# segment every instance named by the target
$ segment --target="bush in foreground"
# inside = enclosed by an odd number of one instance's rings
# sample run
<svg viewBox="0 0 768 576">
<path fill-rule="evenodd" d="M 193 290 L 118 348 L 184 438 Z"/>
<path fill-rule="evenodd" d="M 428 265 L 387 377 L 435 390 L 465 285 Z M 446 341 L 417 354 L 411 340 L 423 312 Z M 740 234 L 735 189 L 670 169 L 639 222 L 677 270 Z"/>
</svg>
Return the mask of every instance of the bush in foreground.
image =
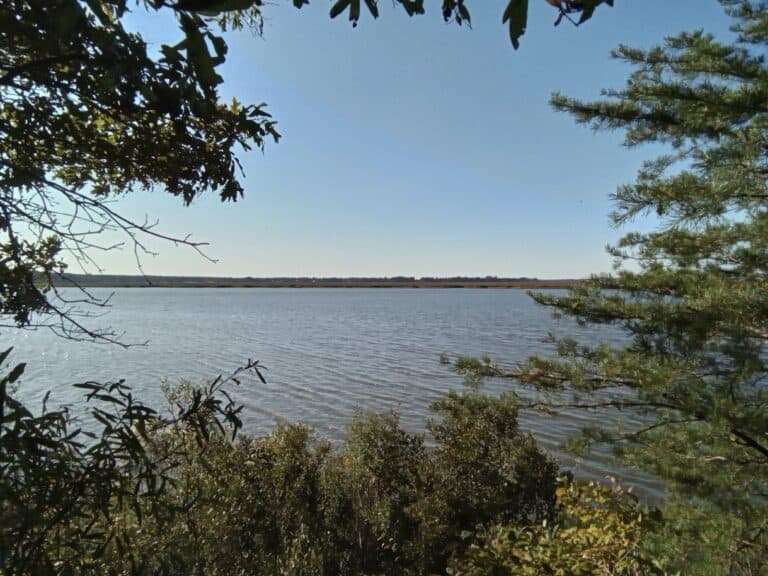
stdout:
<svg viewBox="0 0 768 576">
<path fill-rule="evenodd" d="M 204 388 L 185 387 L 172 394 L 173 413 L 167 417 L 136 401 L 124 383 L 84 384 L 98 433 L 73 429 L 73 420 L 64 409 L 33 415 L 8 392 L 24 371 L 22 365 L 2 380 L 0 447 L 0 510 L 5 521 L 0 529 L 0 565 L 6 574 L 286 574 L 297 575 L 352 574 L 476 574 L 492 561 L 495 573 L 512 573 L 520 549 L 530 550 L 538 567 L 582 554 L 583 575 L 610 565 L 616 574 L 633 574 L 635 551 L 647 526 L 640 520 L 638 503 L 613 492 L 556 483 L 557 467 L 516 424 L 517 409 L 512 396 L 492 398 L 474 393 L 448 394 L 432 406 L 436 417 L 428 425 L 434 443 L 400 428 L 396 414 L 360 414 L 350 423 L 346 437 L 338 447 L 317 439 L 305 425 L 283 423 L 267 436 L 234 436 L 239 427 L 238 408 L 227 399 L 223 386 L 237 377 L 218 379 Z"/>
</svg>

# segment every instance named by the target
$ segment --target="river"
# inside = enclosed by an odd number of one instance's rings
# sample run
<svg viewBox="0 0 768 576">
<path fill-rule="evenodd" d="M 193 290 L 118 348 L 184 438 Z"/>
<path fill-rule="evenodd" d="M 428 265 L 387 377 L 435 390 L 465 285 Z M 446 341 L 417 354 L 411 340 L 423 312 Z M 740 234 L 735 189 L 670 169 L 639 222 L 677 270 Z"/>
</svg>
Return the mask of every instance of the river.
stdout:
<svg viewBox="0 0 768 576">
<path fill-rule="evenodd" d="M 490 355 L 507 368 L 531 355 L 552 353 L 552 346 L 544 341 L 548 333 L 575 337 L 586 343 L 621 340 L 619 329 L 581 327 L 571 320 L 553 321 L 549 310 L 537 306 L 524 291 L 511 289 L 268 289 L 125 288 L 93 291 L 102 297 L 114 292 L 106 315 L 88 320 L 90 326 L 109 326 L 121 334 L 122 342 L 147 344 L 125 348 L 111 344 L 73 342 L 57 337 L 47 330 L 3 332 L 0 336 L 1 345 L 15 347 L 11 360 L 29 364 L 18 391 L 23 400 L 37 406 L 50 389 L 52 402 L 82 406 L 81 394 L 67 384 L 83 381 L 124 379 L 146 403 L 162 402 L 161 382 L 188 379 L 198 382 L 230 372 L 249 359 L 258 359 L 265 368 L 266 385 L 249 377 L 232 394 L 244 407 L 245 430 L 254 433 L 269 431 L 277 419 L 307 422 L 323 437 L 339 440 L 349 419 L 359 410 L 398 411 L 404 428 L 423 432 L 432 401 L 448 390 L 462 388 L 462 378 L 439 363 L 439 355 Z M 520 422 L 567 467 L 583 477 L 603 478 L 611 472 L 655 501 L 661 494 L 659 486 L 635 471 L 613 469 L 602 452 L 577 460 L 560 450 L 560 443 L 600 414 L 579 411 L 560 416 L 521 414 Z M 484 389 L 494 394 L 514 386 L 510 381 L 489 381 Z"/>
</svg>

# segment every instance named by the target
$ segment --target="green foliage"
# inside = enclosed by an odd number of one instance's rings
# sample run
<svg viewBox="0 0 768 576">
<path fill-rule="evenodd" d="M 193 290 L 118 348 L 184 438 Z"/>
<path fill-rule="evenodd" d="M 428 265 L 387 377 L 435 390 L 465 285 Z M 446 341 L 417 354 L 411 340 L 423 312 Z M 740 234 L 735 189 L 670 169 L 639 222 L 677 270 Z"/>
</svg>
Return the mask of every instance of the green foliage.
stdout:
<svg viewBox="0 0 768 576">
<path fill-rule="evenodd" d="M 142 235 L 162 237 L 150 224 L 128 220 L 113 209 L 105 200 L 139 189 L 159 188 L 190 203 L 200 193 L 215 192 L 224 200 L 235 200 L 243 194 L 236 151 L 265 146 L 266 141 L 280 137 L 263 104 L 243 106 L 236 101 L 222 103 L 217 89 L 223 80 L 217 71 L 226 58 L 227 45 L 189 3 L 143 2 L 145 9 L 172 11 L 179 27 L 180 42 L 150 50 L 140 35 L 127 31 L 122 20 L 129 7 L 126 0 L 11 0 L 0 5 L 0 235 L 0 314 L 12 316 L 17 326 L 30 325 L 33 313 L 52 313 L 68 320 L 59 330 L 69 333 L 87 331 L 77 320 L 45 295 L 52 273 L 64 270 L 63 253 L 83 264 L 91 263 L 91 250 L 101 247 L 97 235 L 110 228 L 123 231 L 139 253 L 146 250 Z M 216 9 L 244 8 L 254 2 L 217 2 Z"/>
<path fill-rule="evenodd" d="M 305 426 L 282 424 L 268 437 L 245 437 L 233 444 L 218 441 L 208 445 L 204 454 L 179 436 L 165 437 L 161 452 L 194 453 L 182 473 L 185 489 L 170 496 L 169 509 L 184 501 L 196 503 L 173 528 L 142 525 L 146 549 L 185 551 L 174 563 L 179 573 L 200 571 L 207 574 L 253 573 L 276 574 L 431 574 L 443 572 L 450 558 L 464 553 L 478 529 L 503 520 L 527 525 L 550 516 L 554 502 L 555 466 L 516 427 L 513 412 L 489 399 L 448 397 L 437 408 L 438 414 L 461 403 L 462 420 L 449 416 L 437 425 L 443 432 L 434 447 L 426 447 L 423 438 L 400 429 L 396 414 L 363 414 L 351 421 L 344 444 L 336 448 L 317 440 Z M 489 450 L 460 454 L 456 445 L 489 445 Z M 462 419 L 483 420 L 487 417 L 495 424 L 473 429 Z M 457 483 L 458 470 L 468 472 L 474 468 L 484 469 Z M 519 481 L 529 471 L 536 479 L 528 484 Z"/>
<path fill-rule="evenodd" d="M 531 435 L 520 433 L 517 427 L 517 406 L 515 398 L 509 395 L 493 398 L 473 393 L 459 394 L 451 393 L 433 405 L 433 409 L 442 418 L 429 424 L 429 429 L 442 449 L 439 461 L 443 478 L 447 480 L 446 493 L 457 492 L 447 500 L 454 509 L 470 509 L 474 515 L 481 512 L 488 518 L 497 517 L 504 519 L 532 519 L 546 517 L 554 499 L 552 479 L 558 472 L 553 462 L 543 459 Z"/>
<path fill-rule="evenodd" d="M 552 105 L 597 130 L 624 130 L 626 146 L 654 143 L 668 146 L 668 153 L 643 165 L 634 184 L 622 185 L 615 194 L 614 224 L 622 225 L 649 213 L 657 216 L 657 229 L 648 233 L 629 233 L 610 251 L 617 261 L 617 272 L 579 285 L 566 296 L 535 294 L 536 301 L 583 323 L 620 325 L 632 339 L 630 345 L 586 347 L 570 339 L 559 340 L 555 358 L 532 358 L 507 376 L 556 395 L 545 407 L 616 409 L 619 427 L 595 423 L 576 444 L 609 443 L 622 461 L 663 478 L 668 488 L 664 529 L 643 543 L 655 559 L 670 559 L 669 569 L 698 574 L 762 574 L 768 551 L 768 390 L 766 386 L 768 231 L 765 202 L 768 197 L 768 112 L 764 104 L 768 95 L 768 71 L 765 56 L 768 9 L 763 2 L 720 0 L 734 21 L 735 42 L 726 44 L 701 31 L 682 33 L 647 51 L 621 45 L 613 55 L 635 67 L 625 88 L 606 92 L 607 100 L 586 103 L 555 94 Z M 455 366 L 470 375 L 501 376 L 478 369 L 486 363 L 464 360 Z M 621 425 L 621 414 L 631 412 L 645 424 L 629 429 Z"/>
<path fill-rule="evenodd" d="M 629 345 L 585 347 L 568 338 L 558 342 L 555 358 L 532 358 L 509 376 L 545 391 L 570 391 L 576 395 L 572 402 L 549 403 L 548 408 L 570 407 L 612 409 L 640 417 L 642 427 L 606 427 L 602 422 L 585 432 L 584 442 L 608 442 L 623 461 L 665 479 L 669 494 L 663 536 L 645 541 L 656 557 L 674 559 L 669 568 L 697 574 L 762 574 L 768 551 L 768 390 L 765 385 L 768 332 L 768 211 L 768 139 L 768 67 L 765 61 L 768 8 L 763 2 L 720 0 L 734 22 L 735 42 L 724 43 L 701 31 L 682 33 L 649 50 L 620 46 L 613 55 L 634 67 L 625 89 L 606 91 L 604 101 L 583 102 L 555 94 L 552 105 L 597 130 L 623 130 L 627 147 L 650 143 L 667 145 L 667 153 L 643 165 L 635 182 L 617 189 L 613 221 L 620 226 L 649 213 L 657 216 L 657 228 L 650 233 L 629 233 L 610 251 L 616 259 L 617 272 L 577 286 L 568 295 L 536 294 L 535 300 L 583 323 L 619 325 L 631 338 Z"/>
<path fill-rule="evenodd" d="M 203 388 L 187 387 L 172 393 L 170 416 L 137 402 L 124 382 L 80 384 L 92 409 L 83 430 L 65 408 L 36 414 L 16 400 L 13 389 L 25 369 L 20 364 L 0 380 L 0 568 L 7 574 L 435 574 L 453 566 L 472 566 L 493 530 L 533 535 L 556 518 L 570 527 L 571 517 L 555 511 L 555 466 L 516 425 L 517 408 L 512 397 L 492 399 L 473 394 L 450 395 L 434 405 L 438 417 L 430 426 L 436 445 L 399 428 L 396 415 L 366 415 L 352 421 L 345 444 L 334 450 L 300 425 L 281 425 L 270 436 L 235 440 L 240 410 L 222 389 L 238 377 L 218 378 Z M 280 138 L 265 106 L 221 102 L 218 91 L 228 47 L 219 31 L 246 26 L 262 29 L 260 0 L 146 0 L 135 4 L 149 11 L 171 13 L 176 21 L 180 42 L 150 50 L 140 35 L 125 29 L 128 0 L 11 0 L 0 5 L 0 313 L 19 327 L 32 324 L 41 312 L 57 315 L 62 323 L 54 328 L 66 335 L 100 337 L 48 296 L 52 276 L 64 270 L 64 254 L 87 266 L 102 231 L 122 230 L 138 254 L 147 252 L 145 235 L 200 246 L 157 233 L 151 224 L 130 221 L 113 209 L 108 200 L 136 190 L 159 188 L 188 204 L 201 193 L 217 193 L 222 200 L 235 201 L 243 194 L 238 153 Z M 511 0 L 502 17 L 516 49 L 527 24 L 527 0 Z M 578 14 L 577 25 L 589 19 L 597 6 L 612 0 L 553 0 L 560 20 Z M 472 381 L 503 374 L 491 361 L 462 359 L 459 368 Z M 463 0 L 442 2 L 443 19 L 471 24 L 470 12 Z M 615 568 L 632 557 L 631 539 L 595 560 Z M 331 6 L 332 18 L 346 12 L 354 25 L 361 16 L 360 0 L 339 0 Z M 591 524 L 578 525 L 569 547 L 591 550 Z M 422 0 L 397 0 L 410 16 L 425 12 Z M 589 505 L 612 512 L 614 500 L 605 498 Z M 366 8 L 377 18 L 377 1 L 365 0 Z M 309 0 L 292 0 L 298 9 Z"/>
<path fill-rule="evenodd" d="M 573 24 L 578 26 L 591 18 L 596 8 L 602 4 L 613 6 L 613 0 L 547 0 L 547 2 L 558 10 L 558 14 L 555 25 L 559 24 L 563 18 L 568 18 Z M 528 24 L 528 12 L 529 0 L 509 0 L 503 12 L 502 22 L 508 26 L 510 39 L 515 49 L 519 49 L 520 39 L 525 32 Z M 471 26 L 471 14 L 465 0 L 442 0 L 441 9 L 443 19 L 447 22 L 454 22 L 460 26 L 465 23 Z M 361 0 L 335 0 L 330 10 L 330 18 L 335 18 L 348 11 L 348 17 L 353 26 L 357 25 L 361 15 Z M 394 0 L 395 4 L 399 4 L 409 16 L 425 14 L 424 0 Z M 365 5 L 373 18 L 379 18 L 378 0 L 364 0 Z M 578 21 L 571 18 L 571 14 L 579 14 Z M 309 0 L 303 0 L 296 5 L 307 4 Z"/>
<path fill-rule="evenodd" d="M 482 539 L 472 546 L 468 554 L 453 565 L 450 572 L 454 576 L 509 575 L 598 576 L 623 576 L 663 574 L 663 567 L 647 557 L 643 549 L 643 541 L 654 534 L 658 521 L 650 518 L 647 511 L 630 492 L 617 486 L 609 487 L 593 483 L 576 483 L 564 476 L 557 487 L 557 512 L 553 518 L 531 526 L 495 525 L 484 533 Z"/>
<path fill-rule="evenodd" d="M 0 510 L 3 520 L 0 530 L 0 568 L 4 574 L 65 574 L 101 571 L 111 564 L 109 558 L 118 554 L 134 574 L 145 564 L 144 553 L 134 542 L 136 528 L 148 514 L 159 524 L 167 522 L 178 509 L 167 505 L 162 499 L 178 482 L 179 454 L 170 452 L 158 453 L 151 448 L 154 439 L 182 430 L 199 446 L 205 446 L 212 437 L 221 437 L 223 431 L 239 429 L 238 408 L 222 394 L 222 387 L 236 379 L 237 373 L 226 379 L 218 378 L 206 387 L 196 389 L 171 417 L 162 417 L 153 409 L 135 400 L 129 388 L 121 381 L 104 384 L 85 382 L 75 386 L 87 392 L 86 401 L 92 404 L 88 428 L 76 427 L 78 422 L 71 419 L 67 409 L 47 410 L 44 401 L 41 414 L 35 415 L 9 392 L 8 385 L 16 383 L 24 372 L 24 365 L 17 365 L 0 380 Z M 7 360 L 10 349 L 0 355 L 0 364 Z M 250 364 L 242 369 L 258 369 L 257 364 Z"/>
<path fill-rule="evenodd" d="M 0 434 L 0 507 L 4 520 L 0 533 L 0 563 L 5 574 L 151 573 L 156 574 L 444 574 L 448 563 L 460 558 L 493 526 L 535 527 L 554 514 L 556 467 L 516 425 L 516 407 L 511 398 L 492 399 L 474 394 L 450 394 L 435 404 L 436 419 L 429 424 L 436 444 L 427 447 L 423 437 L 400 429 L 396 414 L 361 414 L 350 423 L 345 443 L 335 448 L 317 439 L 306 426 L 281 424 L 269 436 L 232 438 L 239 425 L 238 408 L 229 401 L 223 387 L 238 377 L 219 378 L 202 389 L 187 385 L 170 391 L 171 415 L 162 415 L 136 401 L 124 383 L 79 385 L 94 405 L 86 432 L 78 428 L 65 410 L 32 414 L 5 391 L 24 371 L 19 366 L 2 379 Z"/>
<path fill-rule="evenodd" d="M 492 358 L 488 355 L 484 355 L 479 358 L 468 356 L 461 356 L 452 361 L 448 355 L 442 354 L 440 357 L 441 364 L 447 365 L 451 365 L 454 371 L 464 376 L 464 384 L 473 388 L 478 386 L 485 378 L 492 377 L 500 377 L 505 375 L 504 370 L 499 366 L 493 362 Z"/>
</svg>

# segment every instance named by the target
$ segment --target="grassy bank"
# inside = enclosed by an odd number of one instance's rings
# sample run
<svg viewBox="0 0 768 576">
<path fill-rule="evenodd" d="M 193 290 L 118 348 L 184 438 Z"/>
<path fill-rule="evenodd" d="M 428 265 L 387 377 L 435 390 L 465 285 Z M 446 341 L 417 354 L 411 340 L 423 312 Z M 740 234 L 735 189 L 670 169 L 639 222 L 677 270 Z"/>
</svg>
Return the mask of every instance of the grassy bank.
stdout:
<svg viewBox="0 0 768 576">
<path fill-rule="evenodd" d="M 405 277 L 383 278 L 291 278 L 287 277 L 273 278 L 257 278 L 162 276 L 118 275 L 69 275 L 57 277 L 55 281 L 58 287 L 77 286 L 92 288 L 97 287 L 119 288 L 136 287 L 191 288 L 444 288 L 495 289 L 564 289 L 572 287 L 580 281 L 573 279 L 500 278 L 492 277 L 480 278 L 466 277 L 444 278 L 419 278 Z"/>
</svg>

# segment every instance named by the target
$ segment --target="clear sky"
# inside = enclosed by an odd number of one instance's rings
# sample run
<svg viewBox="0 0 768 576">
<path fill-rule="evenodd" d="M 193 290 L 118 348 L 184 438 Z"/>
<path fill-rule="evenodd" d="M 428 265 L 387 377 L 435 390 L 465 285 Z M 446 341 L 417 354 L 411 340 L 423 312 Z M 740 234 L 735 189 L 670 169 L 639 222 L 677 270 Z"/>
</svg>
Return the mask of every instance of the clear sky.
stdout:
<svg viewBox="0 0 768 576">
<path fill-rule="evenodd" d="M 653 149 L 622 149 L 620 133 L 594 133 L 548 108 L 548 97 L 553 90 L 584 98 L 597 98 L 602 88 L 621 87 L 629 68 L 608 58 L 610 49 L 621 43 L 646 47 L 682 29 L 704 28 L 722 36 L 729 23 L 716 0 L 616 0 L 614 8 L 600 8 L 593 19 L 578 30 L 566 22 L 553 29 L 556 13 L 542 0 L 532 0 L 529 28 L 519 51 L 512 50 L 501 16 L 505 0 L 472 0 L 473 30 L 443 23 L 437 0 L 428 3 L 427 15 L 411 19 L 384 0 L 378 21 L 365 16 L 354 30 L 346 19 L 329 20 L 327 1 L 318 0 L 299 11 L 286 0 L 264 8 L 267 21 L 262 38 L 249 31 L 228 35 L 230 50 L 222 93 L 248 103 L 267 102 L 284 136 L 280 143 L 244 155 L 246 197 L 235 204 L 221 204 L 216 197 L 203 197 L 187 208 L 160 191 L 124 197 L 117 207 L 135 218 L 159 218 L 159 230 L 210 242 L 208 253 L 219 261 L 210 264 L 189 250 L 162 244 L 153 245 L 161 255 L 143 260 L 146 273 L 227 276 L 439 276 L 470 275 L 578 277 L 611 269 L 604 247 L 622 235 L 608 222 L 609 194 L 620 184 L 631 180 L 642 159 L 653 155 Z M 151 43 L 172 40 L 173 22 L 138 11 L 132 22 Z M 101 258 L 106 273 L 137 273 L 131 250 Z"/>
</svg>

